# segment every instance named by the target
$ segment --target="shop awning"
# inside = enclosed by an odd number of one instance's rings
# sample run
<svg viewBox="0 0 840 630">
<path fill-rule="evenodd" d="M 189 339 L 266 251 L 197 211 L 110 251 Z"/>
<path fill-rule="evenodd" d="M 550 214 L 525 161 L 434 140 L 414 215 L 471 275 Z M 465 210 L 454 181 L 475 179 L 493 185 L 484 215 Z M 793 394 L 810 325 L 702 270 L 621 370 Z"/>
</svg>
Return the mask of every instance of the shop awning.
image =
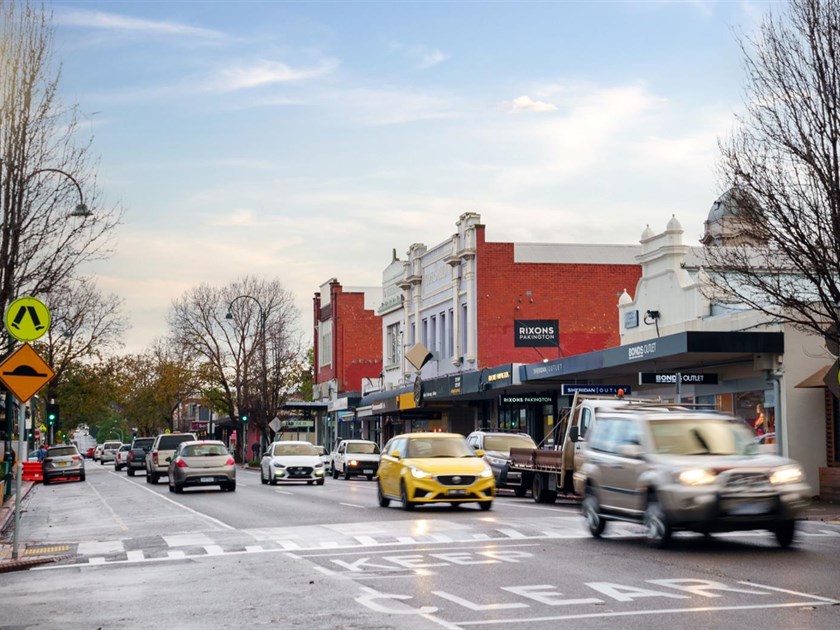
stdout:
<svg viewBox="0 0 840 630">
<path fill-rule="evenodd" d="M 829 365 L 821 368 L 795 386 L 795 388 L 823 388 L 826 386 L 824 380 L 825 376 L 832 367 Z"/>
</svg>

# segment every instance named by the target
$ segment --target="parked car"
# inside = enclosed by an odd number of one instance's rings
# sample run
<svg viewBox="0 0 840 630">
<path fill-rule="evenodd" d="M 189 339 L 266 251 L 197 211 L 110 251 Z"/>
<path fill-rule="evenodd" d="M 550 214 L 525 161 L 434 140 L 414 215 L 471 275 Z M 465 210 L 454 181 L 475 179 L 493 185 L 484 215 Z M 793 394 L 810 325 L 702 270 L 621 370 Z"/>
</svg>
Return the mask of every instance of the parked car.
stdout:
<svg viewBox="0 0 840 630">
<path fill-rule="evenodd" d="M 85 481 L 85 469 L 83 459 L 77 448 L 73 445 L 52 446 L 47 451 L 42 463 L 42 468 L 43 484 L 48 485 L 56 479 L 63 478 L 75 478 L 81 481 Z"/>
<path fill-rule="evenodd" d="M 477 430 L 467 436 L 467 443 L 476 450 L 480 449 L 485 452 L 484 459 L 490 466 L 493 471 L 497 489 L 502 488 L 513 489 L 517 497 L 525 496 L 527 488 L 522 482 L 522 475 L 520 471 L 508 471 L 508 465 L 511 447 L 536 449 L 537 445 L 528 433 L 517 432 L 491 431 Z"/>
<path fill-rule="evenodd" d="M 728 415 L 674 411 L 667 413 L 616 410 L 602 415 L 583 444 L 580 452 L 582 460 L 579 475 L 584 488 L 582 508 L 590 533 L 600 538 L 609 520 L 616 520 L 643 523 L 649 544 L 658 547 L 668 546 L 673 530 L 681 529 L 705 533 L 766 529 L 774 533 L 778 543 L 785 548 L 792 543 L 797 521 L 810 501 L 811 492 L 801 467 L 793 460 L 773 454 L 754 442 L 754 434 L 737 418 Z"/>
<path fill-rule="evenodd" d="M 391 500 L 401 501 L 404 509 L 411 510 L 418 504 L 447 502 L 455 505 L 463 503 L 477 502 L 482 510 L 490 510 L 495 494 L 495 482 L 492 468 L 482 459 L 484 451 L 474 451 L 460 433 L 404 433 L 393 438 L 387 443 L 381 456 L 377 485 L 379 506 L 387 508 Z"/>
<path fill-rule="evenodd" d="M 137 471 L 145 471 L 145 464 L 146 455 L 151 448 L 155 440 L 155 437 L 135 437 L 132 441 L 127 458 L 127 475 L 133 477 Z"/>
<path fill-rule="evenodd" d="M 127 466 L 127 459 L 131 448 L 130 444 L 122 444 L 116 453 L 115 457 L 114 464 L 115 471 L 119 472 L 125 467 Z"/>
<path fill-rule="evenodd" d="M 325 467 L 325 470 L 329 470 L 331 462 L 331 454 L 327 451 L 325 447 L 321 445 L 315 445 L 316 450 L 321 460 Z"/>
<path fill-rule="evenodd" d="M 88 448 L 86 452 L 85 453 L 85 457 L 91 459 L 93 459 L 97 447 L 95 446 L 91 446 L 93 447 Z"/>
<path fill-rule="evenodd" d="M 325 466 L 314 445 L 306 441 L 278 441 L 271 444 L 261 460 L 261 483 L 275 485 L 279 481 L 305 481 L 309 484 L 325 485 Z"/>
<path fill-rule="evenodd" d="M 168 475 L 169 467 L 169 463 L 168 459 L 174 455 L 176 448 L 183 442 L 196 440 L 196 436 L 192 433 L 165 433 L 157 436 L 149 450 L 146 454 L 145 460 L 146 482 L 153 484 L 157 484 L 161 475 Z"/>
<path fill-rule="evenodd" d="M 93 455 L 93 459 L 95 462 L 100 460 L 101 454 L 103 450 L 104 446 L 104 444 L 98 444 L 95 448 Z"/>
<path fill-rule="evenodd" d="M 378 445 L 372 441 L 356 439 L 341 440 L 331 458 L 331 464 L 332 478 L 337 479 L 340 475 L 349 480 L 351 476 L 364 475 L 370 481 L 377 473 L 380 460 L 380 450 Z"/>
<path fill-rule="evenodd" d="M 215 440 L 204 441 L 185 441 L 180 443 L 168 463 L 168 483 L 170 492 L 181 493 L 187 487 L 214 485 L 219 485 L 222 491 L 236 491 L 236 471 L 234 459 L 223 442 Z"/>
<path fill-rule="evenodd" d="M 115 461 L 117 452 L 122 445 L 122 441 L 107 441 L 102 444 L 102 449 L 99 454 L 99 461 L 100 465 L 104 465 L 107 462 Z"/>
</svg>

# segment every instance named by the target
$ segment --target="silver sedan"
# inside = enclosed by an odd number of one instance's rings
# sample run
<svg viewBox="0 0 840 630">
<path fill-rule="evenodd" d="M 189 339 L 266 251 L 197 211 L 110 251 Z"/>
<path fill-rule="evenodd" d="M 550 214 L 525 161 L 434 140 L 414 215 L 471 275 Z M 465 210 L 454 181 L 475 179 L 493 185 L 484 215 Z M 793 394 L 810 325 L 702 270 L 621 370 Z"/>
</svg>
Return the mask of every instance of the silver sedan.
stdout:
<svg viewBox="0 0 840 630">
<path fill-rule="evenodd" d="M 168 479 L 170 492 L 181 493 L 185 487 L 216 485 L 220 486 L 221 490 L 236 491 L 236 469 L 234 459 L 223 442 L 214 440 L 204 440 L 202 441 L 185 441 L 178 446 L 172 457 L 168 458 Z"/>
</svg>

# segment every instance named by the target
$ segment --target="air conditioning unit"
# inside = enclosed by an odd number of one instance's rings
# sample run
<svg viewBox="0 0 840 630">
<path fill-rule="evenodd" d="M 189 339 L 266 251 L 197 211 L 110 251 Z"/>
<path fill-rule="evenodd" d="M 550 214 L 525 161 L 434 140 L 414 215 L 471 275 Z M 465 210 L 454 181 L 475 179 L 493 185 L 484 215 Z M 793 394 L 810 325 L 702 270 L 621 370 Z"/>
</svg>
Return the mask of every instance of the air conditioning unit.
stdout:
<svg viewBox="0 0 840 630">
<path fill-rule="evenodd" d="M 755 354 L 753 361 L 753 368 L 755 371 L 768 370 L 774 370 L 777 366 L 777 355 L 770 353 L 765 353 L 761 354 Z"/>
</svg>

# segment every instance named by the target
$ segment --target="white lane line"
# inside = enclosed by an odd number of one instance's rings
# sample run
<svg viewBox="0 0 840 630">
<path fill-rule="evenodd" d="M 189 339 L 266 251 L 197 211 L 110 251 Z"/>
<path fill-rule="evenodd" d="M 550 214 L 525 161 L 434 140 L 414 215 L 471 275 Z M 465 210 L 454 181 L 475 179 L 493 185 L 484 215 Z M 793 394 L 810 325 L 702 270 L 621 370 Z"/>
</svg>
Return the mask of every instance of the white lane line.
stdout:
<svg viewBox="0 0 840 630">
<path fill-rule="evenodd" d="M 397 541 L 402 544 L 415 544 L 418 542 L 415 538 L 407 536 L 400 536 L 396 537 Z"/>
<path fill-rule="evenodd" d="M 201 532 L 192 532 L 188 533 L 167 535 L 163 535 L 162 537 L 169 547 L 197 546 L 201 546 L 213 544 L 213 540 L 205 534 Z"/>
<path fill-rule="evenodd" d="M 275 542 L 285 550 L 298 550 L 303 549 L 298 543 L 288 540 L 278 540 Z"/>
<path fill-rule="evenodd" d="M 224 553 L 224 551 L 221 546 L 217 545 L 205 545 L 204 548 L 206 551 L 207 555 L 220 555 Z"/>
<path fill-rule="evenodd" d="M 77 555 L 93 556 L 103 554 L 121 553 L 124 549 L 123 541 L 119 540 L 113 540 L 111 541 L 103 541 L 83 542 L 78 544 L 77 549 Z"/>
<path fill-rule="evenodd" d="M 98 564 L 105 564 L 106 560 L 104 557 L 93 557 L 88 559 L 88 563 L 93 565 Z"/>
<path fill-rule="evenodd" d="M 363 509 L 367 509 L 367 507 L 365 506 L 349 503 L 340 502 L 340 505 L 357 508 Z"/>
<path fill-rule="evenodd" d="M 527 538 L 527 536 L 518 531 L 513 529 L 503 528 L 499 528 L 497 531 L 513 539 L 523 539 Z"/>
<path fill-rule="evenodd" d="M 773 591 L 785 593 L 793 595 L 815 599 L 832 604 L 838 604 L 840 601 L 833 599 L 786 589 L 771 586 L 747 581 L 739 581 L 738 583 L 755 587 L 762 588 Z"/>
<path fill-rule="evenodd" d="M 113 517 L 114 520 L 123 531 L 129 531 L 127 526 L 108 503 L 102 496 L 93 484 L 89 484 L 89 488 L 94 492 Z"/>
<path fill-rule="evenodd" d="M 374 538 L 370 536 L 354 536 L 355 540 L 357 540 L 360 544 L 365 545 L 376 546 L 380 543 Z"/>
<path fill-rule="evenodd" d="M 263 551 L 263 547 L 262 547 L 258 545 L 248 545 L 250 546 L 245 546 L 245 551 L 250 553 L 254 553 L 258 552 Z"/>
<path fill-rule="evenodd" d="M 170 559 L 182 559 L 186 557 L 185 551 L 181 550 L 169 550 L 167 554 Z"/>
<path fill-rule="evenodd" d="M 434 540 L 434 541 L 444 543 L 448 543 L 453 542 L 452 538 L 444 534 L 433 533 L 428 536 Z"/>
<path fill-rule="evenodd" d="M 144 553 L 140 550 L 133 550 L 127 552 L 127 556 L 126 560 L 130 562 L 135 562 L 144 560 Z"/>
<path fill-rule="evenodd" d="M 834 605 L 829 602 L 808 601 L 779 604 L 751 605 L 739 605 L 715 607 L 714 606 L 679 609 L 668 609 L 581 614 L 523 618 L 491 619 L 476 621 L 464 621 L 458 622 L 458 626 L 496 625 L 509 624 L 532 623 L 550 621 L 560 621 L 576 619 L 600 619 L 652 615 L 667 615 L 693 613 L 703 613 L 742 610 L 750 610 L 800 607 L 804 605 L 822 606 Z"/>
<path fill-rule="evenodd" d="M 275 493 L 287 495 L 294 495 L 294 493 L 287 491 L 275 489 Z"/>
<path fill-rule="evenodd" d="M 120 476 L 118 477 L 127 483 L 131 483 L 135 487 L 150 493 L 155 496 L 195 515 L 210 521 L 223 528 L 231 530 L 236 530 L 236 528 L 217 519 L 197 511 L 169 498 L 164 495 L 160 494 L 149 488 L 147 488 L 143 485 L 129 481 L 127 477 Z"/>
</svg>

